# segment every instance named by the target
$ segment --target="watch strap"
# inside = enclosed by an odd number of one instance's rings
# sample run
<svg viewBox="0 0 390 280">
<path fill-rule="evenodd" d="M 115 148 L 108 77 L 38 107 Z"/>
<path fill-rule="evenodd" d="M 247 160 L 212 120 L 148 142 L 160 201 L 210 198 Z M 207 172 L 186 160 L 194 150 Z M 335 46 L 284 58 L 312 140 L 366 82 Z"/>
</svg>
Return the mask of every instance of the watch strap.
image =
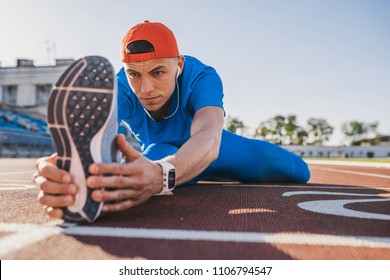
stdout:
<svg viewBox="0 0 390 280">
<path fill-rule="evenodd" d="M 176 181 L 175 174 L 175 167 L 170 163 L 166 161 L 162 160 L 154 161 L 162 167 L 163 182 L 163 185 L 161 191 L 154 195 L 163 195 L 171 193 L 174 190 L 175 186 L 175 179 Z"/>
</svg>

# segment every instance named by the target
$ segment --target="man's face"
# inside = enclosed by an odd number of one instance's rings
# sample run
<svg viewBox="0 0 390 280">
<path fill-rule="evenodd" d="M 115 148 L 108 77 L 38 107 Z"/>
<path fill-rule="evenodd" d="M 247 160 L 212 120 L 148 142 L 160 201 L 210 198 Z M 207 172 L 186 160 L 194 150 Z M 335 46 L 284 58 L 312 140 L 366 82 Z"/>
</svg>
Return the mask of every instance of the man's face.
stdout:
<svg viewBox="0 0 390 280">
<path fill-rule="evenodd" d="M 176 77 L 178 70 L 178 66 L 182 67 L 183 60 L 180 56 L 179 58 L 166 58 L 137 62 L 125 63 L 124 67 L 130 86 L 142 104 L 148 111 L 155 112 L 161 109 L 165 105 L 172 95 L 176 84 Z"/>
</svg>

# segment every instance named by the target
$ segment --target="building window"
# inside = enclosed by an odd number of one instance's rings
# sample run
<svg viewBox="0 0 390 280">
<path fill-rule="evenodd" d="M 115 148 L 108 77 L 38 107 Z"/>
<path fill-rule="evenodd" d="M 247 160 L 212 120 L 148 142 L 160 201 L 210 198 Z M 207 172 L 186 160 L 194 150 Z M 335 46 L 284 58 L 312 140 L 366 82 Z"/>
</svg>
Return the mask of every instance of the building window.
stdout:
<svg viewBox="0 0 390 280">
<path fill-rule="evenodd" d="M 375 157 L 375 153 L 371 151 L 370 151 L 368 152 L 367 153 L 367 158 L 374 158 Z"/>
<path fill-rule="evenodd" d="M 36 85 L 36 105 L 46 105 L 48 101 L 50 92 L 52 87 L 52 85 L 50 84 L 38 84 L 40 85 Z"/>
<path fill-rule="evenodd" d="M 2 86 L 2 103 L 8 105 L 16 105 L 17 99 L 17 85 L 4 85 L 6 86 Z"/>
</svg>

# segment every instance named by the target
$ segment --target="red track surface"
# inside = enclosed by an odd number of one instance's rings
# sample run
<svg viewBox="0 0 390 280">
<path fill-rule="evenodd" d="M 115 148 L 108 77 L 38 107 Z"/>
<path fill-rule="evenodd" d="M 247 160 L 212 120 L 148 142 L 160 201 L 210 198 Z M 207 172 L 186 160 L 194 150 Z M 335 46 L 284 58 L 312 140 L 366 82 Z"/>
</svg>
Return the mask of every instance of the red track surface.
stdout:
<svg viewBox="0 0 390 280">
<path fill-rule="evenodd" d="M 359 167 L 323 165 L 311 165 L 312 177 L 308 185 L 226 184 L 208 183 L 178 188 L 173 196 L 154 197 L 144 205 L 106 217 L 90 225 L 67 225 L 59 227 L 61 220 L 49 220 L 36 200 L 37 192 L 30 180 L 34 169 L 34 160 L 1 159 L 0 167 L 0 259 L 7 259 L 390 259 L 390 168 Z"/>
</svg>

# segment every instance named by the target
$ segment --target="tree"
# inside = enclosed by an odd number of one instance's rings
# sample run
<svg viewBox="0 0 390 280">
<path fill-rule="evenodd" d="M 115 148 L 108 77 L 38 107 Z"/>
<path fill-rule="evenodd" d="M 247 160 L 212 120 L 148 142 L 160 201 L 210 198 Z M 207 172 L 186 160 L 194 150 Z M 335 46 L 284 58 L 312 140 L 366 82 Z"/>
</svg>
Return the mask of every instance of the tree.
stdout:
<svg viewBox="0 0 390 280">
<path fill-rule="evenodd" d="M 366 133 L 366 130 L 363 122 L 355 121 L 349 121 L 351 122 L 346 122 L 342 124 L 342 131 L 346 137 L 356 138 Z"/>
<path fill-rule="evenodd" d="M 294 135 L 294 139 L 293 143 L 297 145 L 305 145 L 307 144 L 308 132 L 301 127 L 298 127 L 295 132 Z"/>
<path fill-rule="evenodd" d="M 372 137 L 376 137 L 378 136 L 378 132 L 377 129 L 379 125 L 379 123 L 380 122 L 376 121 L 375 122 L 367 124 L 368 128 L 367 127 L 369 135 L 371 133 L 373 134 Z"/>
<path fill-rule="evenodd" d="M 329 140 L 329 139 L 333 132 L 334 128 L 328 124 L 326 120 L 321 118 L 311 118 L 307 121 L 308 127 L 308 143 L 306 144 L 313 145 L 323 145 L 324 142 Z"/>
<path fill-rule="evenodd" d="M 307 135 L 307 132 L 301 127 L 297 124 L 297 120 L 296 115 L 290 115 L 285 116 L 277 115 L 264 122 L 261 122 L 255 132 L 254 137 L 257 138 L 263 139 L 272 143 L 280 145 L 289 145 L 294 144 L 301 145 L 305 143 Z"/>
<path fill-rule="evenodd" d="M 225 129 L 234 133 L 242 135 L 245 131 L 246 130 L 246 126 L 244 124 L 239 118 L 235 117 L 227 116 L 226 120 L 225 121 Z"/>
<path fill-rule="evenodd" d="M 354 120 L 355 121 L 346 122 L 342 124 L 342 131 L 346 137 L 350 142 L 353 145 L 360 143 L 363 138 L 371 136 L 373 138 L 377 136 L 377 128 L 379 124 L 378 122 L 369 123 L 365 123 L 360 121 Z"/>
<path fill-rule="evenodd" d="M 280 115 L 278 115 L 273 118 L 270 118 L 269 120 L 261 122 L 255 132 L 254 136 L 255 138 L 259 138 L 278 145 L 282 144 L 282 136 L 283 132 L 282 129 L 284 125 L 284 117 Z"/>
</svg>

